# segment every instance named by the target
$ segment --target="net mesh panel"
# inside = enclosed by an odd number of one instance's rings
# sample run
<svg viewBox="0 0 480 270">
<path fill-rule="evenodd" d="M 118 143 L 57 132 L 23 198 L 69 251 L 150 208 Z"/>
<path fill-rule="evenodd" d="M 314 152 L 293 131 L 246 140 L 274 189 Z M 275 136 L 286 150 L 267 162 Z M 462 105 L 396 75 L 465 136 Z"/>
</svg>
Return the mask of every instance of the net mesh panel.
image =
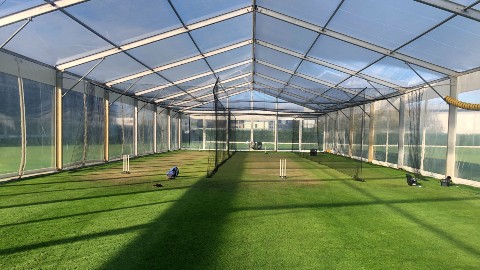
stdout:
<svg viewBox="0 0 480 270">
<path fill-rule="evenodd" d="M 99 97 L 100 93 L 96 93 L 96 88 L 92 83 L 85 82 L 83 85 L 83 93 L 74 91 L 68 92 L 63 99 L 63 157 L 64 167 L 83 165 L 94 162 L 99 162 L 103 160 L 104 150 L 104 117 L 105 111 L 103 98 Z M 102 94 L 104 90 L 99 90 Z"/>
<path fill-rule="evenodd" d="M 214 121 L 213 132 L 209 132 L 208 135 L 209 136 L 208 141 L 212 141 L 211 147 L 209 152 L 207 172 L 207 176 L 210 177 L 214 175 L 218 169 L 230 156 L 235 151 L 229 151 L 229 141 L 234 141 L 230 140 L 230 136 L 235 136 L 233 126 L 231 122 L 233 118 L 231 114 L 223 105 L 218 98 L 218 80 L 213 90 L 214 98 L 214 110 L 215 108 Z"/>
<path fill-rule="evenodd" d="M 415 174 L 420 174 L 421 158 L 421 128 L 420 130 L 421 122 L 421 115 L 423 95 L 423 91 L 414 91 L 408 95 L 408 122 L 409 122 L 407 135 L 408 151 L 408 155 L 406 156 L 408 159 L 406 163 L 413 169 Z"/>
<path fill-rule="evenodd" d="M 291 151 L 297 151 L 300 149 L 299 142 L 299 131 L 300 121 L 298 120 L 293 120 L 292 124 L 291 143 Z"/>
</svg>

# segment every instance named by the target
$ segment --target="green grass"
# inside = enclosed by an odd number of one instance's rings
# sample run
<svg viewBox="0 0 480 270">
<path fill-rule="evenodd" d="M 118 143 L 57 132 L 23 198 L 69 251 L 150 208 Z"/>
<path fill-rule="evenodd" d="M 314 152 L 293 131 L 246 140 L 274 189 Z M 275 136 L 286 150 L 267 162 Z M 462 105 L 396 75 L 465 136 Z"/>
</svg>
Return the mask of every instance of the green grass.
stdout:
<svg viewBox="0 0 480 270">
<path fill-rule="evenodd" d="M 367 182 L 357 182 L 336 171 L 291 153 L 239 152 L 224 164 L 213 178 L 204 178 L 208 153 L 197 151 L 177 151 L 132 160 L 130 175 L 121 174 L 121 163 L 115 163 L 0 185 L 0 253 L 2 269 L 198 269 L 477 269 L 480 264 L 480 236 L 478 229 L 480 210 L 480 190 L 462 186 L 441 188 L 436 180 L 422 181 L 422 188 L 406 186 L 404 172 L 373 165 L 364 167 Z M 180 166 L 180 177 L 175 180 L 165 180 L 165 170 L 174 165 Z M 288 179 L 282 180 L 278 177 L 279 158 L 287 158 Z M 164 188 L 153 188 L 153 183 L 163 183 Z"/>
</svg>

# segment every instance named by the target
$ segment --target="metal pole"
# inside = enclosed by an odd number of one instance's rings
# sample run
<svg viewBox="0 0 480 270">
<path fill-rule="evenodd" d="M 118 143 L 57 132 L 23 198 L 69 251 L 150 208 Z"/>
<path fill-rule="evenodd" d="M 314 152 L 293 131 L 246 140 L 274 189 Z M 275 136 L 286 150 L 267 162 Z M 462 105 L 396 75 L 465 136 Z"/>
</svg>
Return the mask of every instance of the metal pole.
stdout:
<svg viewBox="0 0 480 270">
<path fill-rule="evenodd" d="M 447 146 L 446 166 L 446 170 L 445 174 L 448 176 L 455 177 L 455 162 L 456 156 L 455 149 L 456 143 L 457 123 L 457 107 L 453 106 L 454 105 L 449 105 L 448 125 Z M 458 79 L 455 77 L 450 77 L 450 96 L 455 99 L 459 98 L 458 97 Z"/>
<path fill-rule="evenodd" d="M 398 155 L 397 166 L 399 169 L 403 168 L 404 162 L 404 156 L 405 124 L 405 114 L 406 98 L 403 94 L 400 98 L 399 119 L 399 125 L 398 132 L 399 130 L 398 139 Z"/>
<path fill-rule="evenodd" d="M 63 73 L 60 71 L 56 71 L 56 86 L 55 93 L 56 97 L 55 110 L 55 139 L 56 145 L 55 149 L 56 153 L 56 170 L 62 170 L 63 166 L 63 155 L 62 132 L 62 97 L 63 77 Z"/>
</svg>

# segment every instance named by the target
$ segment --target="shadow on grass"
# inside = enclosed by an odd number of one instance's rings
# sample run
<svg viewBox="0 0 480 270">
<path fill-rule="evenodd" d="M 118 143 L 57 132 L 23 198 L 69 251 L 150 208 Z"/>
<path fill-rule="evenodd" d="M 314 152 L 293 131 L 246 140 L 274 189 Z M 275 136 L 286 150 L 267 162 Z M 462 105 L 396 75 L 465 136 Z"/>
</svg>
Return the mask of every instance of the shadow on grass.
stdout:
<svg viewBox="0 0 480 270">
<path fill-rule="evenodd" d="M 236 178 L 243 173 L 243 161 L 247 155 L 236 154 L 220 168 L 213 178 L 204 178 L 195 183 L 177 202 L 153 222 L 146 225 L 141 235 L 126 246 L 118 254 L 103 265 L 101 269 L 184 269 L 202 269 L 211 268 L 216 261 L 215 254 L 221 247 L 222 241 L 220 237 L 222 228 L 232 207 L 232 201 L 237 191 L 238 182 L 231 180 Z"/>
<path fill-rule="evenodd" d="M 393 203 L 388 201 L 385 201 L 351 183 L 352 182 L 345 181 L 346 185 L 362 194 L 380 204 L 384 204 L 384 205 L 400 215 L 413 222 L 417 224 L 421 227 L 435 234 L 440 238 L 445 240 L 449 242 L 453 245 L 471 254 L 476 256 L 480 256 L 480 250 L 479 250 L 456 238 L 451 235 L 446 231 L 441 229 L 437 226 L 434 226 L 418 218 L 411 214 L 407 211 L 400 208 Z M 410 203 L 414 203 L 421 202 L 422 198 L 418 200 L 410 201 Z M 443 200 L 437 200 L 440 201 L 450 201 L 448 198 Z M 450 199 L 453 201 L 462 200 L 460 199 L 454 199 Z M 480 198 L 473 198 L 470 200 L 477 200 Z"/>
<path fill-rule="evenodd" d="M 191 188 L 188 186 L 184 186 L 186 187 L 179 187 L 167 188 L 147 190 L 132 192 L 117 193 L 105 195 L 90 196 L 74 198 L 62 199 L 44 201 L 36 202 L 21 204 L 8 205 L 4 206 L 0 206 L 0 209 L 5 209 L 19 207 L 23 207 L 36 205 L 40 205 L 56 203 L 68 202 L 85 200 L 92 199 L 106 198 L 120 196 L 132 195 L 137 194 L 141 194 L 157 192 L 159 193 L 165 190 L 178 190 Z"/>
<path fill-rule="evenodd" d="M 170 200 L 168 201 L 156 202 L 152 203 L 142 204 L 130 206 L 120 207 L 103 210 L 93 211 L 73 214 L 61 216 L 57 216 L 48 218 L 44 218 L 35 220 L 30 220 L 22 222 L 13 223 L 0 225 L 0 228 L 20 225 L 31 224 L 42 222 L 57 220 L 69 218 L 82 216 L 96 214 L 111 212 L 130 209 L 145 207 L 158 205 L 163 204 L 176 202 L 176 200 Z"/>
</svg>

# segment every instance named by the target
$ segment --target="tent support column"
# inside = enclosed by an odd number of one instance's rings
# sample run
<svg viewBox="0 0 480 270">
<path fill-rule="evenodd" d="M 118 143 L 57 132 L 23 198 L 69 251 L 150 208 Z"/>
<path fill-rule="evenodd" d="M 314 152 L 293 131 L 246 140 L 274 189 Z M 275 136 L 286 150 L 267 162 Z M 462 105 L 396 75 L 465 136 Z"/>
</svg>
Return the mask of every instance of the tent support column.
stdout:
<svg viewBox="0 0 480 270">
<path fill-rule="evenodd" d="M 105 110 L 104 115 L 104 161 L 107 162 L 109 161 L 109 92 L 108 90 L 104 90 L 104 106 Z"/>
<path fill-rule="evenodd" d="M 167 150 L 170 151 L 171 151 L 171 111 L 169 110 L 167 110 L 167 145 L 168 143 Z"/>
<path fill-rule="evenodd" d="M 298 148 L 300 153 L 302 150 L 302 138 L 303 132 L 302 134 L 303 126 L 303 119 L 300 119 L 299 122 L 299 138 L 298 136 L 299 140 L 298 141 L 299 146 Z"/>
<path fill-rule="evenodd" d="M 405 116 L 406 96 L 404 95 L 403 94 L 400 98 L 399 118 L 398 135 L 398 155 L 397 168 L 402 169 L 404 165 L 404 161 L 405 131 Z"/>
<path fill-rule="evenodd" d="M 368 155 L 368 162 L 372 162 L 373 161 L 374 151 L 374 142 L 375 136 L 374 132 L 375 112 L 375 102 L 372 102 L 370 105 L 370 115 L 369 128 Z"/>
<path fill-rule="evenodd" d="M 203 150 L 206 150 L 206 128 L 207 122 L 204 114 L 202 121 L 203 125 L 203 131 L 202 129 L 203 137 L 202 135 L 203 140 L 202 147 Z"/>
<path fill-rule="evenodd" d="M 154 118 L 153 119 L 154 126 L 153 124 L 153 152 L 156 153 L 157 153 L 157 114 L 158 108 L 156 105 L 153 114 Z"/>
<path fill-rule="evenodd" d="M 63 77 L 63 73 L 60 71 L 56 71 L 56 79 L 55 94 L 56 98 L 55 107 L 55 146 L 56 160 L 55 158 L 56 166 L 56 170 L 63 170 L 63 154 L 62 131 L 62 123 L 63 125 L 62 116 L 62 99 Z"/>
<path fill-rule="evenodd" d="M 134 156 L 138 156 L 138 100 L 134 100 L 134 110 L 133 129 L 133 154 Z"/>
<path fill-rule="evenodd" d="M 449 105 L 448 124 L 447 148 L 446 165 L 446 170 L 445 175 L 454 177 L 455 173 L 455 162 L 456 158 L 455 153 L 456 140 L 457 126 L 456 121 L 457 123 L 457 107 L 453 106 L 454 105 Z M 458 99 L 458 81 L 457 77 L 450 77 L 450 96 L 455 99 Z"/>
<path fill-rule="evenodd" d="M 353 114 L 354 116 L 354 111 L 353 107 L 350 108 L 349 121 L 349 139 L 348 154 L 350 158 L 353 156 L 353 148 L 354 130 L 354 122 L 353 124 L 354 119 Z"/>
</svg>

